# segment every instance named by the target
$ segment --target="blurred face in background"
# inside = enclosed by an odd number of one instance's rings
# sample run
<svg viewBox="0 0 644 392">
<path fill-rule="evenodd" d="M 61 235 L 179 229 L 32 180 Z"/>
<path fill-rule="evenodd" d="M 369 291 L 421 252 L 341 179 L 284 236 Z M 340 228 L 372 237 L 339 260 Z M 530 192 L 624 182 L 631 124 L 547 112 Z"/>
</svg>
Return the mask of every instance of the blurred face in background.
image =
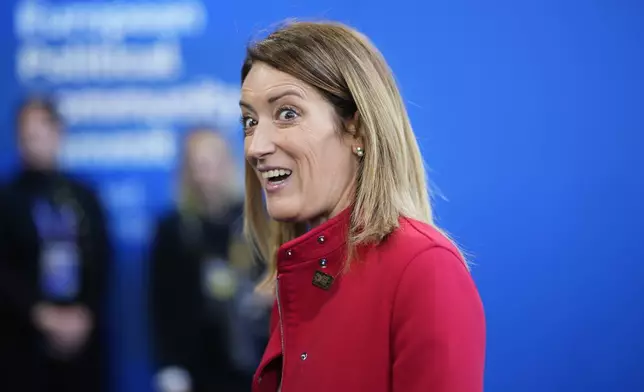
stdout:
<svg viewBox="0 0 644 392">
<path fill-rule="evenodd" d="M 232 187 L 232 182 L 235 178 L 233 171 L 233 167 L 230 156 L 228 143 L 221 137 L 209 131 L 206 130 L 202 131 L 198 131 L 189 138 L 186 154 L 186 162 L 187 174 L 196 191 L 203 196 L 209 197 L 221 195 L 228 189 Z"/>
<path fill-rule="evenodd" d="M 18 140 L 20 153 L 24 164 L 31 168 L 39 170 L 46 170 L 55 168 L 57 165 L 57 158 L 59 150 L 61 137 L 61 130 L 60 125 L 45 108 L 37 106 L 27 106 L 23 111 L 19 119 Z"/>
</svg>

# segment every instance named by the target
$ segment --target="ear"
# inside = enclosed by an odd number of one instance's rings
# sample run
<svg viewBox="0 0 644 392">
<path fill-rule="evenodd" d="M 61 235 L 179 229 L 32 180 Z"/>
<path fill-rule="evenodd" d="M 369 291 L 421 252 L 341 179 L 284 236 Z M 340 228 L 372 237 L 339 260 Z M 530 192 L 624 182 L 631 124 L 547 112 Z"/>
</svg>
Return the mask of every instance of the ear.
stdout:
<svg viewBox="0 0 644 392">
<path fill-rule="evenodd" d="M 344 121 L 345 128 L 348 134 L 350 143 L 352 145 L 355 147 L 364 147 L 364 142 L 362 132 L 360 117 L 357 110 L 354 115 L 350 118 Z"/>
</svg>

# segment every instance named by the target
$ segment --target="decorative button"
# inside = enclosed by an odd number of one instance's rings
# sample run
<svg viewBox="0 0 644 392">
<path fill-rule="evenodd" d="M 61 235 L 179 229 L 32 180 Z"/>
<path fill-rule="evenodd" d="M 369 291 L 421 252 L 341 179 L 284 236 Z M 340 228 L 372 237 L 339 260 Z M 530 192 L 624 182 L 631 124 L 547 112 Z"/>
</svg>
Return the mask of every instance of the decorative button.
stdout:
<svg viewBox="0 0 644 392">
<path fill-rule="evenodd" d="M 319 236 L 317 240 L 318 240 L 318 243 L 323 244 L 325 242 L 325 238 L 322 234 L 321 236 Z"/>
<path fill-rule="evenodd" d="M 294 252 L 290 249 L 286 251 L 286 255 L 289 257 L 291 257 L 293 253 Z"/>
<path fill-rule="evenodd" d="M 302 353 L 301 356 L 301 360 L 303 360 L 303 361 L 307 359 L 308 358 L 308 354 L 306 353 Z"/>
<path fill-rule="evenodd" d="M 327 266 L 327 259 L 323 258 L 319 260 L 319 264 L 322 268 L 326 268 Z"/>
</svg>

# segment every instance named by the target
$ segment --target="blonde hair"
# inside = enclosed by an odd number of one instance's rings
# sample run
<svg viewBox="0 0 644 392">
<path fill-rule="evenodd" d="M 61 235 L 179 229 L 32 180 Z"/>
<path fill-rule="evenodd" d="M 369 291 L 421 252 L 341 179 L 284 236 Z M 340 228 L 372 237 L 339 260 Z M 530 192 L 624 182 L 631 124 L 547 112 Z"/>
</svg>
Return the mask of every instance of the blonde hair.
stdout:
<svg viewBox="0 0 644 392">
<path fill-rule="evenodd" d="M 216 138 L 226 142 L 223 136 L 217 132 L 206 127 L 193 128 L 186 137 L 183 148 L 183 158 L 179 181 L 178 203 L 178 209 L 184 219 L 189 223 L 194 224 L 196 216 L 206 212 L 203 198 L 198 196 L 196 187 L 190 175 L 189 161 L 194 147 L 208 138 Z M 253 266 L 254 260 L 252 250 L 240 235 L 233 235 L 228 245 L 227 256 L 231 265 L 242 272 L 248 273 Z M 235 182 L 239 176 L 232 174 L 220 190 L 223 209 L 237 203 L 241 198 L 241 186 Z M 232 163 L 232 156 L 223 157 Z M 234 165 L 230 169 L 237 170 Z"/>
<path fill-rule="evenodd" d="M 348 267 L 357 245 L 379 242 L 398 227 L 401 215 L 434 225 L 424 164 L 405 106 L 391 71 L 381 53 L 364 35 L 342 24 L 331 22 L 292 22 L 286 24 L 263 39 L 249 46 L 242 70 L 242 84 L 255 62 L 261 62 L 301 80 L 316 88 L 335 108 L 340 119 L 357 118 L 357 135 L 363 138 L 365 154 L 358 170 L 356 190 L 348 236 Z M 244 230 L 268 264 L 267 275 L 257 288 L 272 291 L 276 274 L 277 250 L 282 244 L 303 234 L 306 230 L 302 223 L 278 222 L 267 217 L 260 184 L 251 166 L 247 161 L 245 171 L 246 188 Z"/>
<path fill-rule="evenodd" d="M 204 127 L 191 129 L 185 139 L 183 150 L 183 155 L 179 177 L 178 198 L 177 202 L 179 211 L 191 214 L 199 214 L 203 212 L 205 208 L 204 201 L 197 194 L 197 190 L 190 174 L 190 167 L 189 163 L 194 147 L 205 139 L 212 138 L 220 139 L 225 142 L 224 137 L 215 131 Z M 241 188 L 235 181 L 237 177 L 231 174 L 230 180 L 226 181 L 221 190 L 221 196 L 226 203 L 233 202 L 240 199 L 239 190 Z M 232 162 L 232 156 L 223 158 Z"/>
</svg>

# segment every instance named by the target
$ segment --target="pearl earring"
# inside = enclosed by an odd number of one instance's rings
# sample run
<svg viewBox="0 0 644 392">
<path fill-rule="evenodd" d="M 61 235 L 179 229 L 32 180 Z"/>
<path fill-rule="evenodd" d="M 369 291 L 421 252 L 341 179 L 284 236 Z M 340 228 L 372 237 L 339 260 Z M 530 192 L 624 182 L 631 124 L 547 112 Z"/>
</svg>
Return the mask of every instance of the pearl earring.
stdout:
<svg viewBox="0 0 644 392">
<path fill-rule="evenodd" d="M 355 154 L 359 157 L 363 157 L 364 155 L 364 149 L 361 147 L 356 147 L 355 150 Z"/>
</svg>

